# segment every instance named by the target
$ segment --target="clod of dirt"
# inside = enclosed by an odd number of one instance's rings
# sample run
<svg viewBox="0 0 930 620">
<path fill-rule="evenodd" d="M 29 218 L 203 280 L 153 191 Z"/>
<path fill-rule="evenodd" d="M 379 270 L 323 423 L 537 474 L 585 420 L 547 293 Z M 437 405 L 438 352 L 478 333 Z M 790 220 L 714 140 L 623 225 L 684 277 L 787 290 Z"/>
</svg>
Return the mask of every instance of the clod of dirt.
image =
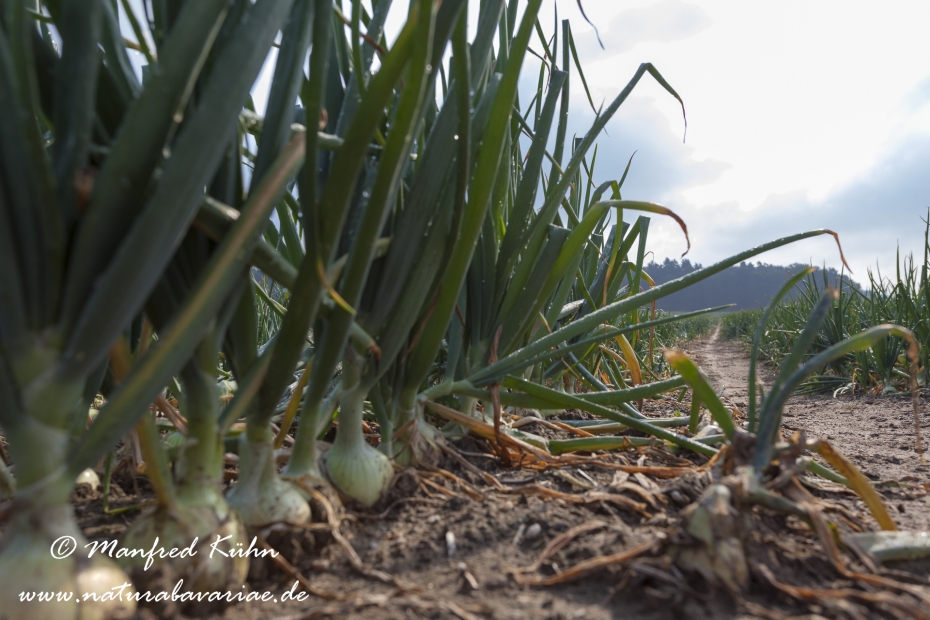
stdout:
<svg viewBox="0 0 930 620">
<path fill-rule="evenodd" d="M 686 524 L 685 529 L 696 541 L 692 546 L 678 545 L 670 549 L 670 555 L 680 567 L 698 572 L 711 584 L 721 583 L 734 592 L 744 589 L 748 582 L 749 572 L 738 529 L 737 513 L 731 504 L 731 491 L 723 484 L 714 484 L 707 489 L 699 501 L 682 511 Z"/>
</svg>

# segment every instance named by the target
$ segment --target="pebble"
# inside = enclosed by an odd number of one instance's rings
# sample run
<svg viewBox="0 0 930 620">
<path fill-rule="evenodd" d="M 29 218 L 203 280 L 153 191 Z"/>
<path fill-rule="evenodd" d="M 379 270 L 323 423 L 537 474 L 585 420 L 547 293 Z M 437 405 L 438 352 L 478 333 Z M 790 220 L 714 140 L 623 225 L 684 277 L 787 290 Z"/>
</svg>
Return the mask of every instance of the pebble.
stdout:
<svg viewBox="0 0 930 620">
<path fill-rule="evenodd" d="M 720 427 L 715 424 L 711 424 L 704 427 L 695 435 L 695 439 L 700 438 L 722 434 Z"/>
<path fill-rule="evenodd" d="M 540 536 L 542 532 L 541 526 L 537 523 L 532 523 L 526 530 L 524 534 L 524 539 L 529 541 L 534 540 Z"/>
</svg>

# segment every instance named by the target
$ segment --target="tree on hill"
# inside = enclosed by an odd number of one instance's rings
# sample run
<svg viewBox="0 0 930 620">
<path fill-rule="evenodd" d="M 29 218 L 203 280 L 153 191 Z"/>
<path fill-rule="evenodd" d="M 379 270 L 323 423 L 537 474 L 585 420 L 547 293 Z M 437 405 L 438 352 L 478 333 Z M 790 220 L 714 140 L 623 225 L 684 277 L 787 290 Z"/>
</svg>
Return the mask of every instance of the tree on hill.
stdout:
<svg viewBox="0 0 930 620">
<path fill-rule="evenodd" d="M 728 303 L 736 304 L 735 309 L 750 309 L 765 306 L 791 276 L 805 269 L 807 265 L 797 263 L 785 266 L 762 263 L 743 262 L 688 288 L 658 300 L 659 308 L 670 311 L 691 311 Z M 702 268 L 701 264 L 690 262 L 687 258 L 679 261 L 666 258 L 662 263 L 650 263 L 643 268 L 659 285 Z M 816 279 L 817 285 L 823 287 L 824 278 L 830 286 L 837 286 L 841 275 L 836 269 L 817 270 L 811 277 Z M 844 286 L 852 286 L 861 290 L 860 286 L 843 274 Z"/>
</svg>

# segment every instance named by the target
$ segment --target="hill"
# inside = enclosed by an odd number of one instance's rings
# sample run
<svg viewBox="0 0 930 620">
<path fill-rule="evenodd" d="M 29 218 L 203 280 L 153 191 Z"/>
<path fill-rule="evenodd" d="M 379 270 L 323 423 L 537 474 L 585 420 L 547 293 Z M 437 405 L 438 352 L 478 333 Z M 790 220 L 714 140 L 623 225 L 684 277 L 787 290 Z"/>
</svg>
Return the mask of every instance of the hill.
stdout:
<svg viewBox="0 0 930 620">
<path fill-rule="evenodd" d="M 791 276 L 808 267 L 800 263 L 785 266 L 762 263 L 743 262 L 730 268 L 682 291 L 673 294 L 659 300 L 659 308 L 670 311 L 691 311 L 731 303 L 736 303 L 735 309 L 750 309 L 765 306 Z M 680 261 L 667 259 L 662 263 L 651 263 L 643 268 L 659 285 L 701 268 L 701 264 L 691 262 L 687 259 Z M 836 286 L 841 274 L 832 268 L 825 270 L 818 270 L 812 275 L 822 288 L 824 275 L 830 285 Z M 844 282 L 861 290 L 859 285 L 844 275 Z"/>
</svg>

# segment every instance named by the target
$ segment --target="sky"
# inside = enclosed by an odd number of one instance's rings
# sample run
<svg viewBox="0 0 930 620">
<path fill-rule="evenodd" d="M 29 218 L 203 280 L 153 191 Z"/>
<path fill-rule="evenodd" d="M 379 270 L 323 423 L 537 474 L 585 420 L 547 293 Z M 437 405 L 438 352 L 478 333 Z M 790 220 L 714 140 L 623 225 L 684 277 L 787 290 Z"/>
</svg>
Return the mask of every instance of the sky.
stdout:
<svg viewBox="0 0 930 620">
<path fill-rule="evenodd" d="M 930 37 L 926 37 L 930 2 L 890 0 L 882 3 L 847 0 L 744 2 L 733 0 L 581 0 L 587 15 L 598 28 L 604 49 L 580 13 L 576 0 L 544 0 L 539 18 L 547 37 L 553 32 L 555 13 L 570 20 L 576 46 L 595 105 L 611 103 L 642 62 L 651 62 L 684 99 L 688 122 L 686 142 L 680 105 L 651 78 L 645 77 L 607 126 L 599 141 L 595 183 L 619 178 L 631 155 L 636 152 L 622 197 L 659 203 L 672 209 L 688 224 L 692 248 L 686 258 L 705 265 L 780 236 L 826 227 L 838 233 L 855 280 L 865 282 L 869 268 L 893 275 L 897 253 L 924 252 L 924 224 L 930 205 Z M 831 237 L 819 237 L 769 252 L 755 259 L 778 264 L 801 262 L 840 267 L 839 253 Z M 686 246 L 681 230 L 667 218 L 653 217 L 648 244 L 657 260 L 680 257 Z M 583 135 L 595 119 L 578 75 L 572 67 L 569 135 Z M 252 92 L 258 109 L 262 110 L 275 59 L 271 54 Z M 524 102 L 536 88 L 538 64 L 531 57 L 520 79 Z M 402 23 L 408 2 L 395 0 L 387 26 L 390 39 Z M 530 47 L 542 51 L 535 36 Z"/>
<path fill-rule="evenodd" d="M 684 125 L 679 104 L 649 77 L 644 78 L 607 126 L 600 140 L 595 183 L 620 177 L 627 160 L 636 151 L 622 197 L 659 203 L 674 209 L 688 224 L 693 247 L 687 258 L 707 264 L 778 237 L 821 227 L 837 231 L 856 280 L 865 281 L 869 268 L 893 275 L 896 251 L 923 253 L 924 223 L 930 203 L 930 41 L 924 28 L 930 21 L 930 2 L 784 2 L 584 0 L 585 13 L 598 28 L 605 50 L 599 47 L 592 28 L 582 18 L 574 0 L 557 4 L 560 18 L 570 18 L 576 45 L 595 104 L 612 101 L 642 62 L 651 62 L 684 99 L 688 120 L 687 140 L 682 144 Z M 839 267 L 839 254 L 831 237 L 820 237 L 764 254 L 758 260 L 782 264 L 802 262 Z M 650 231 L 650 247 L 658 259 L 679 257 L 685 248 L 684 236 L 673 222 L 654 218 Z M 594 117 L 577 75 L 572 75 L 570 133 L 584 134 Z M 546 1 L 541 12 L 547 35 L 552 32 L 554 2 Z"/>
</svg>

